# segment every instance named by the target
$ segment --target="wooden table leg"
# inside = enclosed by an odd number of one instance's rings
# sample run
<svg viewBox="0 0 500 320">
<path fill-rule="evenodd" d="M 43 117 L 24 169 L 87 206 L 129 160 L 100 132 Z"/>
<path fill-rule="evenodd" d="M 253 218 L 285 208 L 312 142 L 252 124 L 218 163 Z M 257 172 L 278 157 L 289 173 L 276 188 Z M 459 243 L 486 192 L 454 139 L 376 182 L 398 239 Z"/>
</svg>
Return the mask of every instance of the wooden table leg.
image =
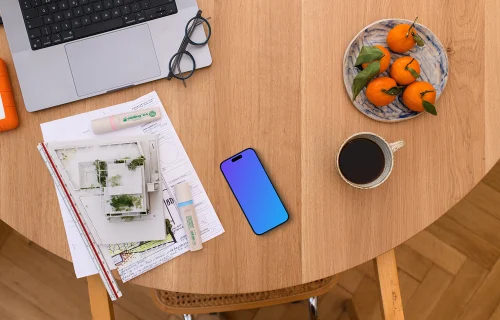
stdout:
<svg viewBox="0 0 500 320">
<path fill-rule="evenodd" d="M 378 281 L 381 299 L 381 309 L 384 320 L 404 320 L 404 316 L 397 268 L 394 250 L 391 250 L 374 259 L 374 260 Z"/>
<path fill-rule="evenodd" d="M 100 275 L 95 275 L 87 277 L 88 287 L 92 317 L 95 320 L 114 320 L 114 313 L 113 306 L 112 302 L 102 281 Z"/>
</svg>

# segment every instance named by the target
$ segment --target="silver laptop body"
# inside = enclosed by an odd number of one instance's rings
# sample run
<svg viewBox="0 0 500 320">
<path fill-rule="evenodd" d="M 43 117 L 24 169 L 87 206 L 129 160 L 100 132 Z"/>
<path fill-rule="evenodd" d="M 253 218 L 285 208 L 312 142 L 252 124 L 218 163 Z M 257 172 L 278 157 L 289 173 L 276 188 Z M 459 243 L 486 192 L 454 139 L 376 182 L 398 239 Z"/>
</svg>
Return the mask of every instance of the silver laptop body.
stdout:
<svg viewBox="0 0 500 320">
<path fill-rule="evenodd" d="M 177 51 L 184 37 L 187 22 L 197 14 L 198 10 L 196 0 L 176 0 L 177 13 L 77 40 L 70 41 L 33 51 L 25 24 L 20 2 L 24 0 L 0 0 L 0 9 L 26 108 L 30 112 L 47 108 L 125 88 L 166 77 L 169 72 L 169 61 Z M 197 68 L 209 66 L 212 62 L 208 45 L 196 47 L 189 44 L 187 50 L 194 56 Z M 204 37 L 203 27 L 197 27 L 193 39 Z M 191 66 L 181 64 L 181 69 L 187 69 Z M 60 0 L 25 0 L 27 1 L 58 1 Z M 165 81 L 164 85 L 171 85 Z"/>
</svg>

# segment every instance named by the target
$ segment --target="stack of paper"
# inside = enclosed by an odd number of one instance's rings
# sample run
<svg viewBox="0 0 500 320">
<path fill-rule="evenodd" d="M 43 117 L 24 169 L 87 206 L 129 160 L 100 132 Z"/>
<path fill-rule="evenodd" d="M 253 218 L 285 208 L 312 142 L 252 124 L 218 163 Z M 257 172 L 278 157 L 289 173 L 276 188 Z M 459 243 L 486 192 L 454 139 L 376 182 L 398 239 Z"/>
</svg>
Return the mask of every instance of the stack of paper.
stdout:
<svg viewBox="0 0 500 320">
<path fill-rule="evenodd" d="M 207 241 L 223 233 L 223 228 L 207 195 L 170 121 L 155 91 L 134 101 L 46 123 L 41 124 L 42 133 L 45 141 L 64 141 L 155 134 L 159 135 L 160 162 L 163 187 L 163 202 L 167 213 L 165 218 L 165 222 L 168 232 L 165 240 L 102 245 L 102 251 L 109 253 L 108 261 L 113 261 L 110 265 L 116 265 L 123 281 L 125 282 L 188 251 L 188 245 L 174 197 L 173 185 L 183 181 L 188 181 L 192 188 L 193 197 L 203 242 Z M 151 123 L 101 135 L 94 135 L 91 129 L 91 121 L 107 116 L 160 106 L 162 114 L 161 119 Z M 98 273 L 95 268 L 68 211 L 59 194 L 59 201 L 77 278 L 83 277 Z"/>
</svg>

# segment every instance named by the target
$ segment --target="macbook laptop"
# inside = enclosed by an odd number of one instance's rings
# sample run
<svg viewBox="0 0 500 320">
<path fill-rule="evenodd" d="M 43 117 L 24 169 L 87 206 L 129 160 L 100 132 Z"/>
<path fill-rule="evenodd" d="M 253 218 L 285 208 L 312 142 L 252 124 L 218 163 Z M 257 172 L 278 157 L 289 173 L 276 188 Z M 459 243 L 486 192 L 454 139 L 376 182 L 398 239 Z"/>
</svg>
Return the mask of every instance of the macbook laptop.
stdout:
<svg viewBox="0 0 500 320">
<path fill-rule="evenodd" d="M 187 22 L 197 14 L 198 10 L 196 0 L 0 0 L 0 9 L 26 108 L 31 112 L 98 95 L 166 77 L 169 72 L 169 60 L 177 52 L 184 37 Z M 188 46 L 189 52 L 194 56 L 197 69 L 211 65 L 211 58 L 208 46 L 195 47 Z M 205 37 L 203 27 L 197 27 L 192 39 Z M 181 69 L 187 70 L 191 66 L 184 66 L 181 62 Z"/>
</svg>

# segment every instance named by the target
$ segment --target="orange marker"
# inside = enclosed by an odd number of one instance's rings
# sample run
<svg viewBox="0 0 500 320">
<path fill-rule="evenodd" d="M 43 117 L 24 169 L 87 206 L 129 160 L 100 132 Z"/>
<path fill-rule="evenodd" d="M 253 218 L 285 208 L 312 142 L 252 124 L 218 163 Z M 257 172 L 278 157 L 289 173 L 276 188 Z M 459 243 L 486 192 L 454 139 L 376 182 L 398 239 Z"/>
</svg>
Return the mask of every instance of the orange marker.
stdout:
<svg viewBox="0 0 500 320">
<path fill-rule="evenodd" d="M 19 123 L 17 112 L 15 105 L 13 93 L 6 65 L 4 61 L 0 58 L 0 132 L 2 132 L 13 129 L 17 128 Z"/>
</svg>

